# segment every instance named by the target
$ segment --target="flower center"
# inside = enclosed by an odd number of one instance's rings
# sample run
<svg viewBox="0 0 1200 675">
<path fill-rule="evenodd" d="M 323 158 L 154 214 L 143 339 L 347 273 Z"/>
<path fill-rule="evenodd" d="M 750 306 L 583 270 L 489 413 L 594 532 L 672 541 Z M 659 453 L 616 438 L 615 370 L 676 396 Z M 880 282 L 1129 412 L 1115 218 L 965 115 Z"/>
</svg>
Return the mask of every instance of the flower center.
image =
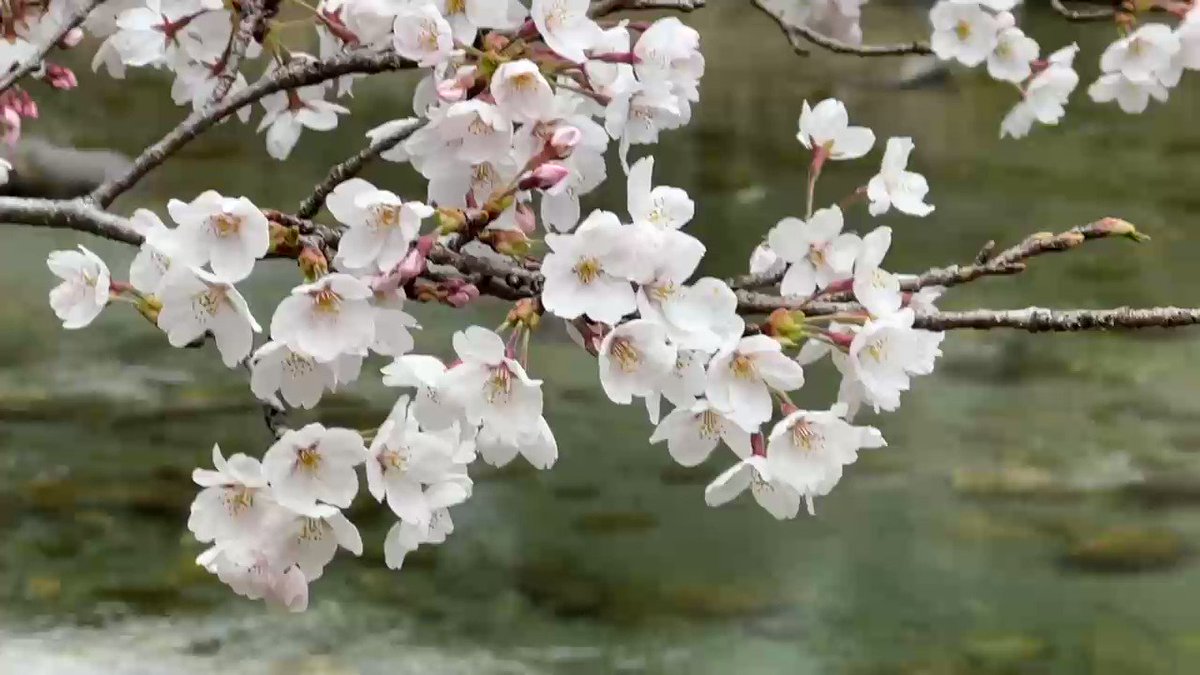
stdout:
<svg viewBox="0 0 1200 675">
<path fill-rule="evenodd" d="M 447 14 L 464 14 L 466 11 L 466 0 L 448 0 L 446 11 Z"/>
<path fill-rule="evenodd" d="M 792 442 L 794 447 L 807 451 L 811 451 L 819 439 L 819 435 L 809 422 L 805 420 L 801 420 L 792 426 L 791 430 Z"/>
<path fill-rule="evenodd" d="M 494 128 L 482 119 L 482 117 L 476 114 L 468 126 L 468 132 L 474 136 L 484 136 L 493 134 Z"/>
<path fill-rule="evenodd" d="M 319 312 L 326 313 L 338 313 L 341 299 L 332 289 L 326 288 L 313 295 L 314 308 Z"/>
<path fill-rule="evenodd" d="M 215 316 L 225 302 L 226 297 L 225 290 L 221 287 L 210 287 L 205 291 L 195 296 L 195 304 L 198 309 L 209 316 Z"/>
<path fill-rule="evenodd" d="M 827 260 L 826 250 L 824 245 L 812 245 L 808 254 L 808 258 L 814 267 L 819 267 L 824 266 Z"/>
<path fill-rule="evenodd" d="M 406 471 L 408 463 L 408 453 L 407 448 L 401 448 L 397 450 L 386 449 L 379 455 L 378 460 L 380 467 L 385 473 L 391 471 L 402 473 Z"/>
<path fill-rule="evenodd" d="M 314 370 L 316 366 L 314 360 L 303 355 L 292 352 L 284 359 L 283 366 L 286 371 L 294 377 L 298 377 L 306 375 Z"/>
<path fill-rule="evenodd" d="M 380 204 L 375 204 L 370 207 L 371 221 L 371 226 L 376 229 L 389 229 L 395 227 L 399 222 L 399 216 L 400 208 L 398 205 Z"/>
<path fill-rule="evenodd" d="M 436 22 L 426 19 L 421 22 L 421 25 L 418 35 L 418 43 L 421 48 L 427 51 L 436 52 L 439 47 L 439 34 Z"/>
<path fill-rule="evenodd" d="M 222 500 L 228 513 L 233 516 L 238 516 L 254 506 L 255 490 L 240 485 L 226 487 L 222 495 Z"/>
<path fill-rule="evenodd" d="M 217 236 L 223 238 L 236 235 L 240 228 L 242 219 L 226 213 L 222 213 L 211 217 L 209 221 L 210 227 Z"/>
<path fill-rule="evenodd" d="M 715 439 L 719 438 L 723 430 L 723 424 L 720 416 L 715 412 L 711 410 L 706 410 L 700 416 L 699 432 L 701 437 L 707 439 Z"/>
<path fill-rule="evenodd" d="M 756 374 L 756 369 L 752 358 L 744 354 L 739 354 L 730 361 L 730 369 L 735 378 L 742 379 L 752 379 Z"/>
<path fill-rule="evenodd" d="M 972 28 L 969 22 L 964 19 L 959 21 L 954 28 L 955 33 L 960 41 L 965 41 L 972 35 Z"/>
<path fill-rule="evenodd" d="M 600 261 L 593 257 L 589 257 L 580 260 L 573 268 L 573 270 L 581 284 L 591 284 L 599 277 L 603 270 Z"/>
<path fill-rule="evenodd" d="M 305 518 L 299 533 L 297 535 L 297 539 L 304 541 L 319 541 L 323 539 L 325 534 L 325 524 L 322 520 L 315 518 Z"/>
<path fill-rule="evenodd" d="M 492 368 L 485 386 L 486 396 L 489 403 L 506 402 L 510 396 L 512 391 L 512 375 L 508 367 L 503 364 Z"/>
<path fill-rule="evenodd" d="M 672 281 L 667 283 L 651 286 L 650 293 L 652 297 L 659 302 L 666 302 L 676 294 L 678 287 Z"/>
<path fill-rule="evenodd" d="M 511 85 L 515 91 L 526 92 L 534 90 L 537 85 L 537 80 L 533 73 L 527 72 L 515 76 L 511 78 Z"/>
<path fill-rule="evenodd" d="M 887 351 L 887 339 L 881 339 L 871 343 L 865 350 L 868 356 L 877 362 L 881 362 Z"/>
<path fill-rule="evenodd" d="M 297 449 L 297 466 L 309 472 L 316 472 L 320 467 L 323 459 L 316 445 Z"/>
<path fill-rule="evenodd" d="M 637 349 L 628 339 L 622 338 L 615 338 L 610 347 L 610 354 L 616 361 L 622 372 L 629 373 L 636 371 L 640 363 L 640 355 Z"/>
</svg>

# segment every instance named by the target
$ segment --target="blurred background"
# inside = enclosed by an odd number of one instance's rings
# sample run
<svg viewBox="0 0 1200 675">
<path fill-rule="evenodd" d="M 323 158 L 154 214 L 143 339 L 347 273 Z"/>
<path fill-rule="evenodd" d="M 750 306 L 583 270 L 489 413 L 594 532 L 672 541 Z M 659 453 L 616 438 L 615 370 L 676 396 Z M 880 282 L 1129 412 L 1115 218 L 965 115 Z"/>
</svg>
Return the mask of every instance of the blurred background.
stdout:
<svg viewBox="0 0 1200 675">
<path fill-rule="evenodd" d="M 535 472 L 520 460 L 502 470 L 478 466 L 474 499 L 454 512 L 457 530 L 445 545 L 411 555 L 401 573 L 384 568 L 381 543 L 392 517 L 361 494 L 350 514 L 367 542 L 362 560 L 341 554 L 314 586 L 307 614 L 283 615 L 236 596 L 192 563 L 200 549 L 186 530 L 192 467 L 208 465 L 211 446 L 261 456 L 269 439 L 243 375 L 223 368 L 215 350 L 172 350 L 158 331 L 118 304 L 83 332 L 63 332 L 47 304 L 46 253 L 81 242 L 99 252 L 122 278 L 133 250 L 77 234 L 5 227 L 0 245 L 0 673 L 822 673 L 873 674 L 1082 673 L 1160 674 L 1200 672 L 1200 412 L 1197 333 L 1189 330 L 1102 335 L 951 334 L 937 374 L 918 380 L 897 414 L 862 419 L 883 429 L 890 447 L 865 453 L 813 518 L 777 523 L 746 498 L 719 511 L 703 505 L 703 486 L 732 461 L 725 451 L 693 470 L 674 466 L 662 446 L 650 447 L 644 411 L 610 405 L 598 386 L 595 364 L 554 325 L 536 335 L 531 371 L 546 380 L 547 412 L 562 454 L 553 471 Z M 802 212 L 806 155 L 794 139 L 801 103 L 837 95 L 880 139 L 868 160 L 830 164 L 818 190 L 819 205 L 838 200 L 875 173 L 886 136 L 911 135 L 917 144 L 910 168 L 928 176 L 936 212 L 925 220 L 887 215 L 896 237 L 888 268 L 908 272 L 970 259 L 988 238 L 1007 245 L 1035 231 L 1063 229 L 1108 215 L 1123 217 L 1154 237 L 1149 243 L 1107 241 L 1039 260 L 1020 277 L 983 280 L 947 294 L 943 308 L 1197 304 L 1195 214 L 1200 212 L 1200 95 L 1191 83 L 1137 118 L 1085 99 L 1109 25 L 1067 25 L 1041 5 L 1025 10 L 1024 26 L 1049 51 L 1078 40 L 1082 81 L 1061 128 L 1039 128 L 1025 141 L 998 140 L 999 123 L 1016 93 L 976 72 L 931 70 L 925 61 L 794 55 L 773 23 L 741 1 L 714 0 L 685 20 L 701 32 L 708 68 L 694 122 L 657 146 L 656 183 L 687 188 L 699 207 L 689 230 L 708 244 L 705 273 L 724 276 L 744 271 L 749 251 L 777 220 Z M 252 127 L 230 122 L 197 141 L 116 204 L 123 213 L 212 189 L 288 210 L 332 164 L 359 149 L 366 129 L 408 113 L 413 74 L 396 74 L 357 84 L 352 114 L 332 133 L 305 132 L 290 162 L 273 162 Z M 78 54 L 82 88 L 68 96 L 41 94 L 42 118 L 27 130 L 58 146 L 136 153 L 181 119 L 162 76 L 136 72 L 126 83 L 83 74 L 87 54 Z M 379 384 L 375 359 L 354 388 L 327 399 L 316 413 L 325 424 L 374 426 L 397 396 Z M 419 306 L 418 351 L 446 356 L 451 332 L 472 322 L 496 326 L 507 307 L 484 301 L 464 312 Z M 863 13 L 869 42 L 927 35 L 922 9 L 873 3 Z M 260 323 L 298 278 L 293 265 L 265 262 L 244 290 Z M 377 164 L 365 177 L 410 198 L 424 197 L 423 184 L 408 166 Z M 803 401 L 827 406 L 837 378 L 826 362 L 810 370 Z M 625 213 L 624 183 L 614 162 L 608 184 L 584 205 Z M 848 215 L 848 226 L 863 232 L 877 225 L 860 205 Z"/>
</svg>

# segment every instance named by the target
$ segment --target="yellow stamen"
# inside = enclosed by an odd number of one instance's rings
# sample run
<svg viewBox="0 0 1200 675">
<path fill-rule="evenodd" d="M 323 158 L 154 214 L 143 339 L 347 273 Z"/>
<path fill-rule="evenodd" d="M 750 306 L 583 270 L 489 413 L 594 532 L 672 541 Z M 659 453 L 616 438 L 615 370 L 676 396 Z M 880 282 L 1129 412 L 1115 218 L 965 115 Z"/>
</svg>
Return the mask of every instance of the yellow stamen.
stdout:
<svg viewBox="0 0 1200 675">
<path fill-rule="evenodd" d="M 318 450 L 316 445 L 297 449 L 297 465 L 307 471 L 312 472 L 316 472 L 320 467 L 323 459 Z"/>
<path fill-rule="evenodd" d="M 601 274 L 603 270 L 601 263 L 596 258 L 591 257 L 580 260 L 573 268 L 573 271 L 576 275 L 579 281 L 584 284 L 590 284 L 596 280 Z"/>
<path fill-rule="evenodd" d="M 610 354 L 617 362 L 621 370 L 626 373 L 635 372 L 640 364 L 640 355 L 638 351 L 629 340 L 622 338 L 617 338 L 613 340 L 610 349 Z"/>
<path fill-rule="evenodd" d="M 730 364 L 730 369 L 735 377 L 741 379 L 751 379 L 756 375 L 756 371 L 753 359 L 749 356 L 743 354 L 739 354 L 733 358 Z"/>
</svg>

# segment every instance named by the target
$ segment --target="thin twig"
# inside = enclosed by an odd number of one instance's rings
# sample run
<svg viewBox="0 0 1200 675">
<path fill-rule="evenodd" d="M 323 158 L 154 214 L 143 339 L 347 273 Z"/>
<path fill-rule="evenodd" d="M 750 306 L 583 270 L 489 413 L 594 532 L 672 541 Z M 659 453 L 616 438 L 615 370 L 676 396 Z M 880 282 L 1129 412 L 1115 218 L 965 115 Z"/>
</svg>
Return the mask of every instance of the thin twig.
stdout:
<svg viewBox="0 0 1200 675">
<path fill-rule="evenodd" d="M 590 4 L 589 16 L 593 18 L 602 17 L 621 10 L 672 10 L 684 12 L 691 12 L 706 5 L 706 0 L 596 0 Z"/>
<path fill-rule="evenodd" d="M 805 56 L 810 53 L 806 43 L 820 47 L 830 52 L 868 57 L 908 55 L 927 55 L 933 53 L 929 43 L 922 41 L 916 41 L 887 44 L 857 44 L 848 43 L 818 32 L 808 26 L 794 23 L 786 19 L 781 11 L 777 12 L 768 7 L 765 0 L 751 0 L 752 4 L 775 21 L 788 39 L 796 53 Z"/>
<path fill-rule="evenodd" d="M 51 50 L 72 30 L 82 24 L 90 12 L 106 0 L 88 0 L 70 15 L 66 19 L 54 34 L 43 44 L 39 46 L 37 50 L 31 57 L 0 79 L 0 93 L 7 91 L 16 81 L 37 69 L 42 63 Z"/>
<path fill-rule="evenodd" d="M 306 62 L 297 60 L 266 77 L 220 101 L 190 115 L 158 141 L 142 151 L 125 173 L 102 183 L 88 197 L 102 207 L 107 207 L 117 197 L 129 189 L 143 177 L 192 140 L 239 109 L 277 91 L 319 83 L 353 73 L 376 73 L 414 68 L 415 64 L 392 52 L 377 53 L 363 50 L 339 55 L 323 61 Z"/>
<path fill-rule="evenodd" d="M 1068 20 L 1074 22 L 1090 22 L 1111 20 L 1116 15 L 1116 10 L 1112 7 L 1106 7 L 1076 10 L 1068 8 L 1062 0 L 1051 0 L 1050 4 L 1053 10 Z"/>
<path fill-rule="evenodd" d="M 425 119 L 413 119 L 410 123 L 405 125 L 392 134 L 379 138 L 355 155 L 332 167 L 324 179 L 314 187 L 313 193 L 302 201 L 295 216 L 304 219 L 310 218 L 319 211 L 330 192 L 341 183 L 357 175 L 368 162 L 373 160 L 405 140 L 427 123 Z"/>
<path fill-rule="evenodd" d="M 263 4 L 261 0 L 244 0 L 241 6 L 242 17 L 231 39 L 228 52 L 224 60 L 224 67 L 218 78 L 218 82 L 209 100 L 209 104 L 219 101 L 225 97 L 235 82 L 244 56 L 249 43 L 254 37 L 255 32 L 264 14 Z"/>
<path fill-rule="evenodd" d="M 1035 332 L 1071 332 L 1089 330 L 1169 328 L 1200 324 L 1200 309 L 1169 307 L 1137 308 L 1125 307 L 1101 310 L 1056 310 L 1034 307 L 1013 310 L 994 310 L 982 309 L 917 316 L 914 322 L 914 327 L 937 331 L 964 329 L 980 330 L 1005 328 Z"/>
</svg>

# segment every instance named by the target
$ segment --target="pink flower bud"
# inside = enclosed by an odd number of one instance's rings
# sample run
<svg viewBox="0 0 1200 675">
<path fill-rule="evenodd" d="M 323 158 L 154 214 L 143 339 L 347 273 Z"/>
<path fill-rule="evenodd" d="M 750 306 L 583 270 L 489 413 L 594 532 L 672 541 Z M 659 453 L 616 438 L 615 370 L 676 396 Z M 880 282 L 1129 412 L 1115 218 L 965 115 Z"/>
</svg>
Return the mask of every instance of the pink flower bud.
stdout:
<svg viewBox="0 0 1200 675">
<path fill-rule="evenodd" d="M 519 190 L 529 190 L 538 189 L 552 195 L 560 194 L 566 188 L 567 179 L 570 175 L 570 169 L 556 162 L 547 162 L 542 164 L 523 176 L 518 185 Z"/>
<path fill-rule="evenodd" d="M 15 146 L 20 137 L 21 129 L 21 117 L 15 109 L 10 107 L 4 107 L 3 112 L 4 129 L 0 139 L 10 146 Z"/>
<path fill-rule="evenodd" d="M 456 308 L 461 308 L 469 303 L 479 297 L 479 291 L 473 284 L 466 284 L 457 291 L 446 296 L 446 303 Z"/>
<path fill-rule="evenodd" d="M 531 234 L 535 231 L 537 220 L 535 214 L 528 204 L 522 202 L 518 202 L 515 207 L 515 211 L 516 221 L 520 230 L 526 234 Z"/>
<path fill-rule="evenodd" d="M 83 28 L 76 27 L 68 31 L 58 43 L 61 48 L 68 49 L 77 46 L 83 38 L 84 34 Z"/>
<path fill-rule="evenodd" d="M 445 102 L 457 102 L 463 100 L 466 96 L 466 90 L 458 80 L 444 80 L 437 83 L 436 89 L 439 99 Z"/>
<path fill-rule="evenodd" d="M 582 141 L 582 132 L 577 128 L 573 126 L 561 126 L 554 131 L 550 139 L 549 144 L 559 159 L 564 159 L 570 155 L 575 147 Z"/>
<path fill-rule="evenodd" d="M 48 84 L 53 87 L 60 90 L 69 90 L 78 86 L 78 82 L 74 73 L 68 68 L 54 64 L 47 64 L 45 71 L 45 78 Z"/>
</svg>

